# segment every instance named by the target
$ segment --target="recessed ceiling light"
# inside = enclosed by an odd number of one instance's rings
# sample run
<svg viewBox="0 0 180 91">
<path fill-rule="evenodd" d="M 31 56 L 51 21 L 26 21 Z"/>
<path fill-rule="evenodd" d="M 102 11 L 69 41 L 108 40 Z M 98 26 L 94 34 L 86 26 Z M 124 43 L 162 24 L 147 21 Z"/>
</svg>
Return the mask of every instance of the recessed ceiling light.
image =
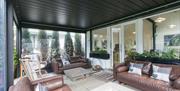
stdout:
<svg viewBox="0 0 180 91">
<path fill-rule="evenodd" d="M 173 24 L 172 24 L 168 26 L 170 27 L 168 28 L 175 28 L 177 26 Z"/>
<path fill-rule="evenodd" d="M 98 35 L 94 34 L 95 39 Z"/>
<path fill-rule="evenodd" d="M 166 18 L 160 17 L 158 17 L 155 21 L 155 22 L 160 23 L 166 20 Z"/>
<path fill-rule="evenodd" d="M 136 34 L 136 32 L 133 32 L 133 34 Z"/>
<path fill-rule="evenodd" d="M 103 38 L 103 35 L 100 35 L 100 38 Z"/>
</svg>

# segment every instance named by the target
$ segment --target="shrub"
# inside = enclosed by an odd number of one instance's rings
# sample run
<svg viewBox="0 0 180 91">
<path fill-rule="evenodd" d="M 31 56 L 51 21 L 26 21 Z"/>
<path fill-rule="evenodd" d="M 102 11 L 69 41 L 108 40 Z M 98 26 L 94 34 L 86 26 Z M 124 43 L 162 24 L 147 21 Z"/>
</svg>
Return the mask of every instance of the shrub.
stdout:
<svg viewBox="0 0 180 91">
<path fill-rule="evenodd" d="M 51 54 L 53 58 L 59 58 L 60 57 L 59 44 L 59 33 L 56 31 L 54 31 L 52 35 L 52 39 L 51 50 Z"/>
<path fill-rule="evenodd" d="M 40 50 L 42 59 L 40 60 L 44 61 L 47 60 L 48 56 L 47 58 L 48 54 L 48 37 L 45 31 L 41 30 L 38 34 L 38 38 L 40 46 Z"/>
<path fill-rule="evenodd" d="M 64 47 L 65 51 L 69 56 L 73 56 L 73 53 L 74 49 L 73 44 L 70 33 L 68 31 L 67 34 L 65 36 L 65 40 L 64 44 L 65 42 Z"/>
<path fill-rule="evenodd" d="M 77 56 L 82 55 L 82 53 L 81 46 L 82 48 L 81 43 L 81 35 L 76 33 L 75 36 L 75 40 L 74 44 L 75 50 L 75 55 Z"/>
</svg>

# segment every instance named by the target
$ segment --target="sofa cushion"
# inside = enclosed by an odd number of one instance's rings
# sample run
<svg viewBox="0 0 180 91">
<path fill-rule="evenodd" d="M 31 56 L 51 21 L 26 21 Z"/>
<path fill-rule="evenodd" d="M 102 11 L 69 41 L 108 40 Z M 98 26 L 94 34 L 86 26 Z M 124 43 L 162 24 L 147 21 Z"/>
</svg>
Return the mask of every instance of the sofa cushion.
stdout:
<svg viewBox="0 0 180 91">
<path fill-rule="evenodd" d="M 19 81 L 18 82 L 14 87 L 14 90 L 12 91 L 33 91 L 33 87 L 30 80 L 29 81 L 28 77 L 24 77 L 26 78 L 23 78 Z"/>
<path fill-rule="evenodd" d="M 153 65 L 153 71 L 152 78 L 165 81 L 168 82 L 169 82 L 169 76 L 171 72 L 172 68 L 170 67 L 161 67 Z"/>
<path fill-rule="evenodd" d="M 87 65 L 87 63 L 79 62 L 81 63 L 76 63 L 68 64 L 64 66 L 63 67 L 64 70 L 73 68 L 82 67 Z"/>
<path fill-rule="evenodd" d="M 74 57 L 69 57 L 71 58 L 70 63 L 75 63 L 82 62 L 86 62 L 86 59 L 82 57 L 78 56 Z"/>
<path fill-rule="evenodd" d="M 171 88 L 169 84 L 166 82 L 160 80 L 156 80 L 149 77 L 150 76 L 144 75 L 140 76 L 136 74 L 131 74 L 127 72 L 121 72 L 123 73 L 118 73 L 117 75 L 117 79 L 120 81 L 132 86 L 142 90 L 143 91 L 152 91 L 153 88 L 153 91 L 169 91 L 169 88 Z"/>
<path fill-rule="evenodd" d="M 142 75 L 142 70 L 143 64 L 131 63 L 130 64 L 130 65 L 128 73 L 134 73 L 140 75 Z"/>
<path fill-rule="evenodd" d="M 144 65 L 142 69 L 142 74 L 144 74 L 150 76 L 152 73 L 152 63 L 150 62 L 146 63 L 144 63 Z"/>
</svg>

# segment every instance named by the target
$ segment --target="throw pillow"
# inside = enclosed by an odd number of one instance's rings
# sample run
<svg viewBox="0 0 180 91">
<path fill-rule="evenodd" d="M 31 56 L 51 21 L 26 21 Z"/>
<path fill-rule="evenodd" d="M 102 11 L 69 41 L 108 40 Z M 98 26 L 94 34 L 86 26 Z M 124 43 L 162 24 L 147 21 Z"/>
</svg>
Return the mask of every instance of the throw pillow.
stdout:
<svg viewBox="0 0 180 91">
<path fill-rule="evenodd" d="M 142 69 L 142 74 L 144 74 L 150 76 L 152 73 L 152 63 L 150 62 L 146 63 L 145 63 Z"/>
<path fill-rule="evenodd" d="M 61 58 L 62 60 L 63 65 L 65 65 L 70 64 L 69 60 L 70 61 L 69 55 L 65 53 L 64 53 Z"/>
<path fill-rule="evenodd" d="M 62 59 L 63 66 L 64 65 L 70 64 L 70 62 L 68 60 L 64 59 Z"/>
<path fill-rule="evenodd" d="M 35 91 L 48 91 L 47 87 L 44 86 L 39 83 L 38 84 L 35 89 Z"/>
<path fill-rule="evenodd" d="M 131 63 L 130 64 L 130 65 L 128 73 L 132 73 L 140 75 L 142 75 L 142 70 L 143 64 Z"/>
<path fill-rule="evenodd" d="M 171 72 L 172 68 L 170 67 L 161 67 L 153 65 L 153 72 L 151 77 L 155 79 L 156 79 L 164 81 L 169 82 L 169 76 Z"/>
</svg>

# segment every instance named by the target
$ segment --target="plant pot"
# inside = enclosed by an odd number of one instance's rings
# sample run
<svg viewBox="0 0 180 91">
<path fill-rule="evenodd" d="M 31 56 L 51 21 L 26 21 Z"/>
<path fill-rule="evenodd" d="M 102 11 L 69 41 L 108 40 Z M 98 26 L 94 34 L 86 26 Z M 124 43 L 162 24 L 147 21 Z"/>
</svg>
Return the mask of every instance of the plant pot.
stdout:
<svg viewBox="0 0 180 91">
<path fill-rule="evenodd" d="M 104 54 L 96 53 L 90 53 L 90 57 L 94 58 L 105 59 L 109 59 L 110 57 L 110 55 L 108 54 L 102 53 Z"/>
<path fill-rule="evenodd" d="M 153 63 L 162 64 L 167 64 L 180 65 L 180 59 L 164 59 L 156 57 L 146 57 L 148 58 L 140 57 L 136 57 L 136 60 L 139 61 L 148 61 Z"/>
<path fill-rule="evenodd" d="M 146 57 L 142 56 L 136 56 L 135 59 L 141 61 L 146 61 L 148 59 Z"/>
</svg>

